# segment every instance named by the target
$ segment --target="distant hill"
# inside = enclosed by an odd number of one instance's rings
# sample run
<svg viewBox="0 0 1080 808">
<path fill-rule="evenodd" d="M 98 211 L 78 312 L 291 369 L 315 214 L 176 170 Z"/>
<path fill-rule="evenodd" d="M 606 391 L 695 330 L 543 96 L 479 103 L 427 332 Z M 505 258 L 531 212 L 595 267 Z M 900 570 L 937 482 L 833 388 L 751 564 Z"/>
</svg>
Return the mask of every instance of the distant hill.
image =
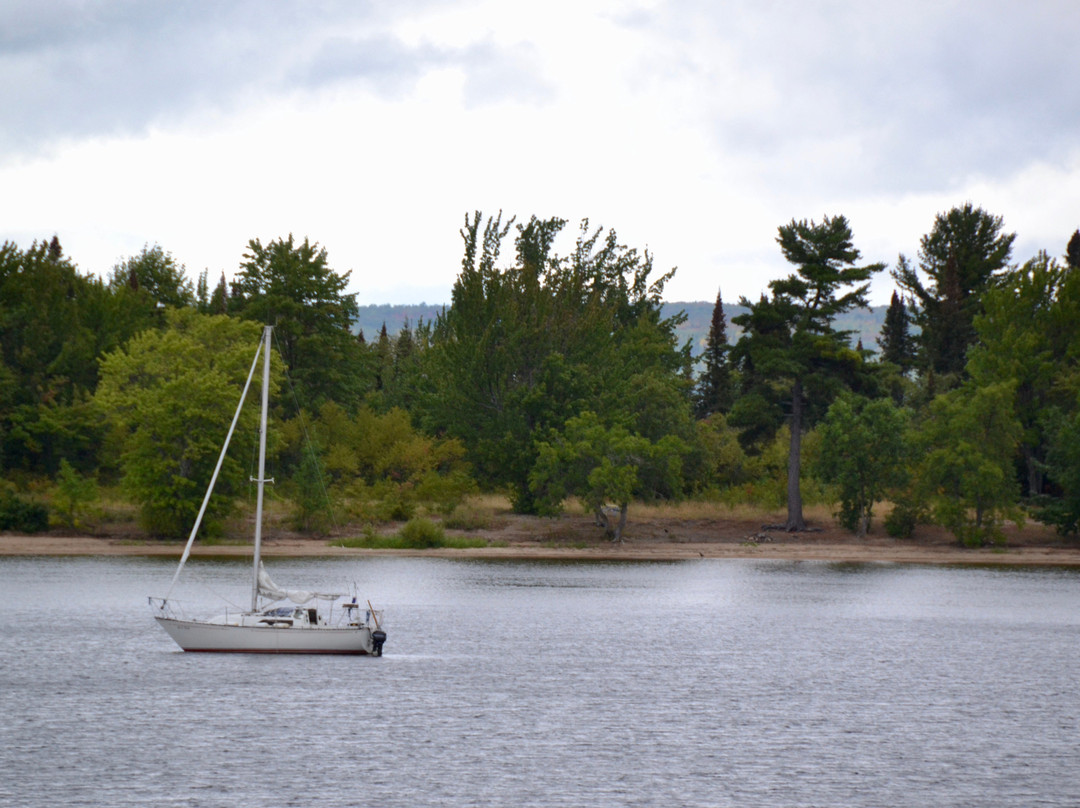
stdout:
<svg viewBox="0 0 1080 808">
<path fill-rule="evenodd" d="M 366 341 L 375 341 L 384 323 L 390 335 L 396 335 L 407 321 L 413 328 L 420 320 L 433 321 L 446 304 L 431 304 L 422 303 L 411 305 L 368 305 L 360 307 L 355 327 L 363 331 Z M 688 319 L 676 330 L 681 342 L 690 341 L 693 355 L 698 356 L 704 350 L 714 306 L 713 302 L 673 302 L 664 304 L 664 316 L 669 317 L 683 310 Z M 837 328 L 854 332 L 866 348 L 877 349 L 876 340 L 883 324 L 887 306 L 877 306 L 868 310 L 860 309 L 840 317 L 836 322 Z M 735 343 L 741 331 L 731 323 L 733 317 L 746 312 L 746 308 L 725 303 L 724 309 L 727 321 L 728 342 Z"/>
<path fill-rule="evenodd" d="M 714 302 L 673 302 L 664 304 L 664 316 L 671 316 L 682 309 L 688 318 L 677 330 L 681 342 L 690 339 L 693 355 L 697 356 L 703 352 L 707 338 L 714 306 Z M 887 306 L 876 306 L 869 310 L 859 309 L 839 317 L 834 324 L 837 329 L 854 332 L 854 340 L 861 339 L 865 349 L 877 350 L 877 338 L 883 325 Z M 745 307 L 724 303 L 724 311 L 726 316 L 728 341 L 732 344 L 738 340 L 742 330 L 732 324 L 732 317 L 748 312 Z"/>
<path fill-rule="evenodd" d="M 414 328 L 421 319 L 426 322 L 434 320 L 438 314 L 444 308 L 444 304 L 421 304 L 395 305 L 385 304 L 360 306 L 358 316 L 353 330 L 363 332 L 366 341 L 371 342 L 376 341 L 384 323 L 390 336 L 396 336 L 407 322 Z"/>
</svg>

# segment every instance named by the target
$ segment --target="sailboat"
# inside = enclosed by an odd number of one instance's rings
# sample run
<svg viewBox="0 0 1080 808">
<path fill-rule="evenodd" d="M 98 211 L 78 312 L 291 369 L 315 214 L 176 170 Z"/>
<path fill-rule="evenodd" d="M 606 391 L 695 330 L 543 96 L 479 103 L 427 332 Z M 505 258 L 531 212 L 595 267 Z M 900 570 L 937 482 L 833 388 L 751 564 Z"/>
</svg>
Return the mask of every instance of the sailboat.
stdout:
<svg viewBox="0 0 1080 808">
<path fill-rule="evenodd" d="M 265 463 L 272 326 L 265 326 L 262 338 L 201 507 L 166 596 L 149 598 L 157 622 L 185 652 L 213 652 L 381 655 L 387 635 L 381 624 L 381 613 L 372 608 L 370 602 L 360 604 L 354 594 L 349 601 L 344 594 L 282 589 L 272 581 L 261 560 L 262 519 L 265 479 Z M 170 598 L 189 555 L 223 462 L 261 354 L 263 358 L 262 393 L 259 445 L 251 604 L 249 609 L 238 609 L 207 620 L 189 619 L 182 614 L 178 603 Z"/>
</svg>

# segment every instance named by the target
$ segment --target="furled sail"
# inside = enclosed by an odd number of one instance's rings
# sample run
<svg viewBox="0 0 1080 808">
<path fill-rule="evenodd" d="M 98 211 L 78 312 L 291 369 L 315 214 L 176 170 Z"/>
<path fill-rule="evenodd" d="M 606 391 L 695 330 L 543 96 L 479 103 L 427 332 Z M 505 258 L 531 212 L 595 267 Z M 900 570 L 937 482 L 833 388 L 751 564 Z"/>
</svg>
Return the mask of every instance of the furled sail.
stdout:
<svg viewBox="0 0 1080 808">
<path fill-rule="evenodd" d="M 258 575 L 258 591 L 261 596 L 275 601 L 287 599 L 298 604 L 302 604 L 314 599 L 331 600 L 341 597 L 341 593 L 321 593 L 303 590 L 289 590 L 278 587 L 269 576 L 260 560 Z"/>
</svg>

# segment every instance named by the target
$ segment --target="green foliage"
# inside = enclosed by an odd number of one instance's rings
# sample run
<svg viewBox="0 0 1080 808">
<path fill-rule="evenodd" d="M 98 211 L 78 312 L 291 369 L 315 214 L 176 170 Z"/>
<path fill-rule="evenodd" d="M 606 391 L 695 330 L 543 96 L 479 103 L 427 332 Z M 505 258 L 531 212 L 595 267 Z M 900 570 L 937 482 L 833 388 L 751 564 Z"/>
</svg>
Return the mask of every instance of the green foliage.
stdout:
<svg viewBox="0 0 1080 808">
<path fill-rule="evenodd" d="M 66 459 L 62 459 L 56 481 L 54 500 L 58 517 L 65 526 L 73 528 L 79 527 L 87 506 L 98 498 L 97 484 L 93 478 L 80 475 Z"/>
<path fill-rule="evenodd" d="M 1014 384 L 1005 382 L 987 386 L 967 385 L 940 396 L 932 402 L 928 419 L 921 427 L 922 459 L 917 473 L 924 497 L 930 502 L 934 520 L 949 529 L 963 545 L 974 546 L 1005 541 L 1000 528 L 1005 519 L 1022 520 L 1017 505 L 1018 488 L 1013 473 L 1013 460 L 1022 432 L 1013 410 Z"/>
<path fill-rule="evenodd" d="M 11 531 L 30 534 L 44 531 L 48 529 L 48 508 L 44 505 L 27 499 L 19 495 L 10 487 L 3 484 L 0 488 L 0 531 Z"/>
<path fill-rule="evenodd" d="M 905 413 L 889 399 L 870 400 L 850 394 L 844 394 L 833 403 L 820 429 L 821 451 L 817 464 L 820 475 L 839 488 L 841 506 L 839 523 L 861 537 L 866 534 L 870 526 L 873 507 L 888 489 L 903 482 L 907 450 Z"/>
<path fill-rule="evenodd" d="M 907 539 L 912 537 L 917 526 L 923 519 L 922 510 L 912 502 L 906 500 L 902 500 L 895 503 L 893 508 L 885 517 L 884 526 L 888 535 L 893 538 Z"/>
<path fill-rule="evenodd" d="M 721 294 L 719 290 L 714 307 L 703 358 L 704 368 L 695 391 L 695 413 L 700 419 L 716 413 L 724 414 L 730 411 L 734 398 L 734 381 L 728 355 L 731 349 L 726 332 L 726 321 Z"/>
<path fill-rule="evenodd" d="M 258 239 L 250 241 L 228 302 L 229 310 L 246 319 L 275 326 L 275 340 L 303 407 L 316 407 L 329 400 L 349 407 L 358 401 L 368 387 L 363 375 L 362 352 L 350 329 L 358 310 L 354 294 L 344 293 L 351 273 L 337 274 L 328 266 L 326 250 L 306 240 L 298 245 L 291 234 L 285 239 L 277 239 L 264 246 Z"/>
<path fill-rule="evenodd" d="M 748 455 L 740 444 L 736 430 L 729 427 L 726 418 L 719 413 L 697 422 L 695 438 L 691 442 L 691 452 L 687 458 L 688 473 L 687 481 L 694 491 L 704 493 L 728 490 L 745 484 L 757 476 L 759 463 Z"/>
<path fill-rule="evenodd" d="M 293 507 L 293 523 L 295 528 L 304 533 L 324 534 L 333 521 L 333 506 L 323 475 L 317 447 L 311 446 L 303 453 L 301 461 L 288 489 Z"/>
<path fill-rule="evenodd" d="M 482 483 L 492 487 L 509 486 L 515 509 L 528 513 L 538 510 L 529 478 L 538 457 L 535 436 L 561 430 L 568 420 L 589 409 L 610 422 L 632 423 L 642 402 L 636 386 L 646 382 L 654 393 L 661 392 L 658 405 L 640 418 L 655 421 L 643 429 L 655 432 L 678 398 L 684 426 L 689 427 L 687 387 L 688 350 L 676 348 L 674 330 L 679 320 L 661 318 L 661 292 L 671 272 L 651 282 L 652 258 L 620 245 L 614 231 L 592 230 L 584 221 L 572 255 L 561 257 L 551 252 L 554 239 L 566 224 L 562 219 L 532 220 L 517 228 L 515 265 L 504 270 L 497 267 L 502 244 L 513 223 L 489 218 L 482 231 L 479 212 L 462 229 L 465 253 L 450 308 L 436 320 L 424 361 L 424 375 L 429 387 L 419 401 L 423 424 L 432 430 L 460 438 Z"/>
<path fill-rule="evenodd" d="M 862 371 L 863 357 L 849 346 L 849 334 L 832 328 L 836 316 L 855 307 L 866 307 L 870 277 L 884 267 L 880 264 L 856 266 L 861 254 L 853 245 L 850 227 L 843 216 L 825 217 L 821 224 L 797 220 L 779 228 L 778 242 L 785 259 L 797 267 L 796 274 L 770 283 L 771 298 L 763 296 L 755 305 L 744 298 L 741 302 L 750 311 L 733 319 L 744 331 L 731 356 L 742 377 L 743 394 L 732 410 L 730 423 L 743 429 L 746 445 L 758 445 L 775 435 L 786 414 L 790 427 L 787 498 L 789 531 L 806 529 L 802 513 L 801 474 L 801 439 L 804 430 L 822 415 L 839 390 L 854 383 Z"/>
<path fill-rule="evenodd" d="M 181 537 L 191 528 L 218 457 L 259 340 L 257 325 L 222 316 L 207 316 L 185 308 L 166 312 L 168 327 L 163 331 L 148 331 L 131 340 L 125 348 L 108 354 L 102 362 L 102 378 L 95 398 L 110 420 L 112 442 L 120 460 L 123 489 L 139 505 L 141 525 L 153 535 Z M 230 452 L 225 461 L 207 514 L 210 519 L 223 517 L 231 508 L 231 499 L 244 478 L 242 467 L 234 458 L 247 456 L 255 438 L 258 406 L 246 407 Z M 253 381 L 249 396 L 257 398 L 258 381 Z"/>
<path fill-rule="evenodd" d="M 968 202 L 935 217 L 933 229 L 920 240 L 919 274 L 902 255 L 892 274 L 898 285 L 915 301 L 914 320 L 920 329 L 919 341 L 922 367 L 939 375 L 961 377 L 966 360 L 966 351 L 975 341 L 974 318 L 980 312 L 982 294 L 993 285 L 995 276 L 1008 265 L 1015 234 L 1003 233 L 1003 220 Z"/>
<path fill-rule="evenodd" d="M 910 331 L 910 318 L 905 304 L 896 291 L 894 290 L 885 318 L 882 330 L 878 340 L 882 360 L 896 366 L 902 374 L 906 374 L 915 364 L 915 343 Z"/>
<path fill-rule="evenodd" d="M 114 267 L 109 282 L 110 288 L 115 290 L 126 287 L 134 292 L 142 292 L 154 304 L 176 307 L 194 306 L 196 302 L 195 292 L 183 265 L 177 263 L 171 254 L 158 245 L 152 247 L 144 246 L 139 255 L 125 259 Z"/>
<path fill-rule="evenodd" d="M 969 350 L 967 370 L 974 384 L 1013 383 L 1015 394 L 1013 405 L 1023 431 L 1018 449 L 1024 468 L 1024 487 L 1029 495 L 1037 495 L 1043 492 L 1047 453 L 1051 443 L 1046 426 L 1055 418 L 1051 414 L 1074 410 L 1075 392 L 1068 376 L 1076 369 L 1075 347 L 1080 339 L 1080 284 L 1043 251 L 1019 268 L 1004 274 L 983 296 L 983 313 L 973 321 L 980 341 Z"/>
<path fill-rule="evenodd" d="M 334 501 L 347 502 L 356 516 L 379 521 L 393 521 L 411 518 L 420 506 L 448 514 L 476 489 L 463 460 L 464 449 L 457 440 L 429 438 L 414 428 L 407 413 L 397 408 L 380 414 L 368 407 L 360 407 L 354 415 L 330 401 L 322 406 L 306 433 L 299 419 L 293 419 L 282 426 L 283 456 L 287 464 L 293 460 L 300 475 L 312 474 L 314 470 L 304 471 L 304 446 L 309 440 L 326 449 L 320 452 L 319 462 L 330 498 Z M 314 498 L 314 479 L 308 485 Z"/>
<path fill-rule="evenodd" d="M 87 402 L 97 382 L 97 357 L 143 324 L 142 314 L 114 296 L 97 280 L 78 275 L 73 264 L 63 256 L 57 238 L 50 245 L 36 243 L 24 252 L 9 241 L 0 246 L 0 463 L 5 468 L 45 476 L 55 475 L 64 456 L 81 469 L 93 468 L 101 441 L 99 416 Z"/>
<path fill-rule="evenodd" d="M 408 521 L 402 528 L 399 535 L 403 545 L 410 549 L 423 549 L 442 546 L 446 540 L 445 532 L 442 526 L 428 519 L 422 518 L 415 518 Z"/>
<path fill-rule="evenodd" d="M 543 513 L 558 513 L 567 496 L 578 496 L 605 526 L 613 539 L 620 539 L 630 501 L 635 498 L 672 497 L 680 495 L 682 490 L 682 458 L 688 449 L 677 437 L 667 436 L 655 442 L 618 426 L 605 427 L 595 413 L 587 411 L 580 416 L 569 419 L 562 433 L 553 432 L 549 440 L 538 443 L 539 457 L 530 476 L 530 483 Z M 612 526 L 606 517 L 604 507 L 612 502 L 620 509 L 619 526 Z"/>
<path fill-rule="evenodd" d="M 1059 497 L 1043 496 L 1035 498 L 1033 505 L 1037 518 L 1043 523 L 1053 525 L 1062 535 L 1075 536 L 1080 532 L 1080 412 L 1068 418 L 1060 417 L 1053 419 L 1047 430 L 1050 438 L 1046 472 L 1059 491 Z"/>
</svg>

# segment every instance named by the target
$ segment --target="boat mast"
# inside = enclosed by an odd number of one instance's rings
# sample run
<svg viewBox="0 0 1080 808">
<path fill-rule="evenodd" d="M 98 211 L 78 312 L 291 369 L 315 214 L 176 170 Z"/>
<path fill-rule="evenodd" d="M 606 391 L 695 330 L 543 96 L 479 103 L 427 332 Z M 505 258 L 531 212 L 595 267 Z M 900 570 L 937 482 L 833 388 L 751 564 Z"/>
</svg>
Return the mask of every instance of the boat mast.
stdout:
<svg viewBox="0 0 1080 808">
<path fill-rule="evenodd" d="M 266 325 L 264 329 L 264 354 L 259 439 L 258 476 L 254 539 L 254 561 L 251 612 L 258 611 L 258 576 L 260 563 L 262 520 L 265 474 L 265 463 L 270 371 L 271 338 L 272 326 Z"/>
</svg>

